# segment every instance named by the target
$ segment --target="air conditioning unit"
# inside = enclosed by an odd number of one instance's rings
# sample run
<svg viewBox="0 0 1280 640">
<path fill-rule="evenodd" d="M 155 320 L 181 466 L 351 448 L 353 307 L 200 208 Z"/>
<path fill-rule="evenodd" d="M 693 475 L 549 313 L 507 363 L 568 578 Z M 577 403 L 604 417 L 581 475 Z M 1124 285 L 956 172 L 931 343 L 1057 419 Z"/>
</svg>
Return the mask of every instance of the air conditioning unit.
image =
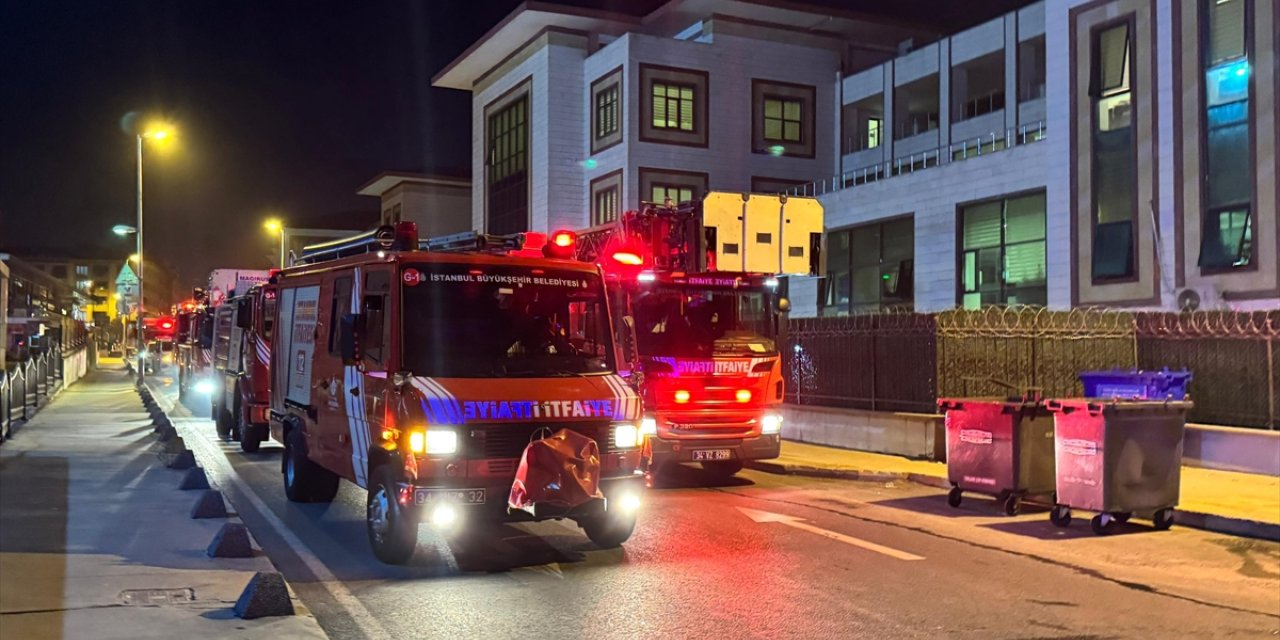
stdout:
<svg viewBox="0 0 1280 640">
<path fill-rule="evenodd" d="M 1214 285 L 1200 285 L 1192 287 L 1188 287 L 1178 290 L 1175 301 L 1176 308 L 1181 311 L 1189 311 L 1215 309 L 1223 307 L 1223 301 L 1218 287 Z"/>
</svg>

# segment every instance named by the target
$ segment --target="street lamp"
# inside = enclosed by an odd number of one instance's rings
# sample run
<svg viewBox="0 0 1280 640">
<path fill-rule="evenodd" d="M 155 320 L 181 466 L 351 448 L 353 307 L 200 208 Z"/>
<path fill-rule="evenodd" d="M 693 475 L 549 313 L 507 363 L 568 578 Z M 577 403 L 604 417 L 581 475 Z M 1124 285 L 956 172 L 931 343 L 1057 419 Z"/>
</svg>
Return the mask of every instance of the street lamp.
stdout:
<svg viewBox="0 0 1280 640">
<path fill-rule="evenodd" d="M 171 136 L 170 130 L 159 126 L 139 131 L 136 136 L 136 156 L 137 220 L 134 230 L 137 246 L 138 307 L 137 320 L 137 338 L 138 380 L 141 385 L 145 372 L 145 361 L 143 353 L 145 348 L 143 325 L 144 295 L 143 257 L 144 253 L 143 228 L 143 139 L 163 140 Z"/>
<path fill-rule="evenodd" d="M 278 234 L 280 239 L 279 248 L 279 265 L 281 269 L 286 268 L 285 259 L 285 231 L 282 221 L 278 218 L 273 217 L 264 221 L 263 226 L 267 232 L 274 235 Z"/>
</svg>

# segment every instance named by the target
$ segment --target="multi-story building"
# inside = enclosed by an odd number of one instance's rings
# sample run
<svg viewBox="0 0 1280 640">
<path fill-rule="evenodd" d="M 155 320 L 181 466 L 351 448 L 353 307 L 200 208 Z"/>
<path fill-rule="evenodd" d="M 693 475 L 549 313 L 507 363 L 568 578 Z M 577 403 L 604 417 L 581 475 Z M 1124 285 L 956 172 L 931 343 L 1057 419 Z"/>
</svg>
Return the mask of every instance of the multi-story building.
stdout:
<svg viewBox="0 0 1280 640">
<path fill-rule="evenodd" d="M 472 230 L 471 199 L 471 180 L 452 176 L 404 172 L 383 172 L 358 189 L 357 194 L 379 198 L 380 204 L 380 224 L 391 224 L 402 221 L 411 221 L 417 224 L 421 237 L 434 237 Z"/>
<path fill-rule="evenodd" d="M 838 314 L 903 307 L 926 311 L 991 304 L 1045 304 L 1055 308 L 1100 305 L 1139 308 L 1219 307 L 1256 308 L 1280 305 L 1280 235 L 1277 231 L 1276 99 L 1280 53 L 1277 0 L 1044 0 L 946 37 L 789 3 L 785 9 L 732 0 L 672 0 L 644 18 L 525 4 L 436 76 L 435 84 L 473 93 L 473 224 L 495 232 L 580 226 L 602 222 L 643 201 L 693 198 L 708 190 L 781 191 L 820 196 L 827 210 L 828 277 L 792 281 L 793 315 Z"/>
<path fill-rule="evenodd" d="M 88 294 L 90 302 L 85 309 L 86 320 L 90 323 L 115 320 L 121 313 L 130 313 L 122 304 L 122 297 L 118 288 L 121 271 L 126 267 L 126 258 L 118 256 L 114 257 L 94 253 L 88 250 L 81 250 L 72 254 L 37 252 L 23 257 L 26 263 L 75 290 Z M 146 281 L 144 286 L 145 308 L 154 313 L 168 313 L 174 302 L 173 289 L 173 277 L 169 269 L 161 263 L 148 258 L 145 270 Z M 131 260 L 128 263 L 131 270 L 136 271 L 136 263 Z"/>
</svg>

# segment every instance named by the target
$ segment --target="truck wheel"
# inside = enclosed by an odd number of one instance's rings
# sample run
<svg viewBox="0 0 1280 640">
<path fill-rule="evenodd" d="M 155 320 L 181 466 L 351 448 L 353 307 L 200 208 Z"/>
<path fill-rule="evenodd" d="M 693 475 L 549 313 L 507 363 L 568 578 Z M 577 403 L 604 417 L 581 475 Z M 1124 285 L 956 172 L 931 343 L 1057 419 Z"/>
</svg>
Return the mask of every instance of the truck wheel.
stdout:
<svg viewBox="0 0 1280 640">
<path fill-rule="evenodd" d="M 219 401 L 216 400 L 211 403 L 211 414 L 215 422 L 215 429 L 218 436 L 222 441 L 230 440 L 231 436 L 231 415 L 224 409 Z"/>
<path fill-rule="evenodd" d="M 336 495 L 340 478 L 335 474 L 313 462 L 306 455 L 306 443 L 300 428 L 296 427 L 290 429 L 285 438 L 285 450 L 282 463 L 286 496 L 292 502 L 331 502 Z"/>
<path fill-rule="evenodd" d="M 1154 512 L 1152 520 L 1155 529 L 1161 531 L 1168 530 L 1174 523 L 1174 509 L 1170 508 L 1166 508 Z"/>
<path fill-rule="evenodd" d="M 718 480 L 726 480 L 732 477 L 743 469 L 744 465 L 742 461 L 738 460 L 730 460 L 728 461 L 702 462 L 701 466 L 704 471 Z"/>
<path fill-rule="evenodd" d="M 629 539 L 634 531 L 637 520 L 637 514 L 633 512 L 629 514 L 621 514 L 608 511 L 592 517 L 583 519 L 580 524 L 588 538 L 599 547 L 607 549 L 618 547 Z"/>
<path fill-rule="evenodd" d="M 237 429 L 240 446 L 241 451 L 245 453 L 254 453 L 259 450 L 262 440 L 259 436 L 258 429 L 251 425 L 245 425 L 241 424 Z"/>
<path fill-rule="evenodd" d="M 381 562 L 397 565 L 407 563 L 416 549 L 418 521 L 412 508 L 400 504 L 397 499 L 398 489 L 397 476 L 389 465 L 384 464 L 376 469 L 370 482 L 367 501 L 366 518 L 368 537 L 374 554 Z"/>
</svg>

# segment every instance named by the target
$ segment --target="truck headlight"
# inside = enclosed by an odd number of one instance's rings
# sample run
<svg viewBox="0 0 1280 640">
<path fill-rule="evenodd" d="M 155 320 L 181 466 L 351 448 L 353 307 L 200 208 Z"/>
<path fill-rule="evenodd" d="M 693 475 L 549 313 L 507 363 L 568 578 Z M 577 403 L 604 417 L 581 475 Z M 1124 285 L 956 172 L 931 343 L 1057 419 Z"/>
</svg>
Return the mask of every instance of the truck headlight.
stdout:
<svg viewBox="0 0 1280 640">
<path fill-rule="evenodd" d="M 458 449 L 458 440 L 456 431 L 451 429 L 429 428 L 424 431 L 415 431 L 410 434 L 409 441 L 409 447 L 412 452 L 417 454 L 438 455 L 448 455 L 455 454 Z"/>
<path fill-rule="evenodd" d="M 641 421 L 640 435 L 645 437 L 652 436 L 656 436 L 657 432 L 657 423 L 655 418 L 647 417 Z"/>
<path fill-rule="evenodd" d="M 761 420 L 761 433 L 764 435 L 772 435 L 780 433 L 782 421 L 782 416 L 778 414 L 765 414 Z"/>
<path fill-rule="evenodd" d="M 619 424 L 613 426 L 613 442 L 616 447 L 622 449 L 631 449 L 639 446 L 641 442 L 640 432 L 634 424 Z"/>
<path fill-rule="evenodd" d="M 202 379 L 195 383 L 195 391 L 200 394 L 211 395 L 217 389 L 213 381 L 206 379 Z"/>
</svg>

